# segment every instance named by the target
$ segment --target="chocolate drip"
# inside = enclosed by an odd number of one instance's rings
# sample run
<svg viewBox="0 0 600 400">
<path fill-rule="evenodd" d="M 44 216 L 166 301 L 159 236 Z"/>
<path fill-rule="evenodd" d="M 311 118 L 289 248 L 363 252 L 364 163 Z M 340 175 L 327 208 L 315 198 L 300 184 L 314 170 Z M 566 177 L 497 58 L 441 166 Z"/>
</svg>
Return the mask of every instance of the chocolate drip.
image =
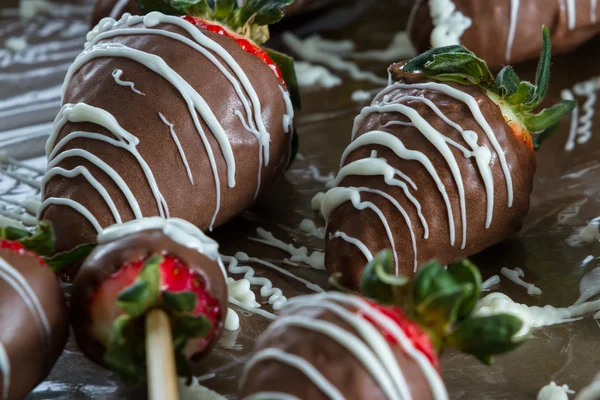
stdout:
<svg viewBox="0 0 600 400">
<path fill-rule="evenodd" d="M 87 61 L 74 73 L 65 93 L 64 102 L 78 106 L 82 103 L 105 111 L 114 117 L 121 127 L 140 141 L 135 148 L 150 170 L 172 216 L 188 220 L 203 230 L 208 229 L 215 214 L 214 227 L 222 224 L 252 205 L 256 195 L 262 195 L 278 178 L 288 163 L 292 131 L 285 132 L 286 102 L 287 94 L 272 69 L 257 57 L 246 52 L 230 38 L 204 31 L 202 33 L 232 56 L 246 74 L 262 108 L 259 118 L 270 136 L 270 161 L 265 166 L 265 155 L 259 160 L 259 153 L 263 150 L 254 134 L 243 127 L 249 118 L 233 85 L 215 64 L 189 44 L 160 34 L 178 34 L 195 43 L 195 39 L 184 29 L 173 23 L 162 23 L 151 27 L 137 23 L 129 25 L 118 24 L 107 33 L 115 33 L 127 29 L 147 29 L 148 35 L 125 33 L 99 41 L 100 45 L 121 45 L 160 58 L 202 96 L 221 126 L 232 149 L 236 167 L 234 187 L 228 180 L 228 165 L 217 138 L 200 113 L 194 110 L 209 146 L 205 146 L 184 98 L 174 85 L 142 63 L 123 57 L 99 57 Z M 40 219 L 51 220 L 57 233 L 57 251 L 67 250 L 81 243 L 94 242 L 99 227 L 105 227 L 117 222 L 106 198 L 82 175 L 68 177 L 54 174 L 45 185 L 43 199 L 56 198 L 79 203 L 97 220 L 97 227 L 78 210 L 64 204 L 51 204 L 41 210 Z M 135 198 L 144 217 L 161 214 L 146 171 L 130 151 L 102 140 L 79 137 L 69 141 L 54 154 L 53 160 L 72 149 L 85 150 L 104 162 L 120 176 Z M 131 203 L 112 177 L 87 158 L 74 156 L 59 162 L 56 167 L 70 170 L 80 166 L 86 168 L 111 199 L 124 222 L 135 218 Z M 102 126 L 86 121 L 67 122 L 56 136 L 54 147 L 68 135 L 77 132 L 97 133 L 115 141 L 119 138 Z M 217 204 L 216 185 L 207 147 L 212 148 L 219 181 L 220 200 Z M 214 50 L 206 50 L 236 79 L 237 75 Z M 142 95 L 115 80 L 116 70 L 121 70 L 120 80 L 132 83 Z M 262 165 L 260 189 L 257 194 L 259 161 Z M 180 146 L 175 142 L 173 132 L 177 135 Z M 198 29 L 190 24 L 188 29 Z"/>
<path fill-rule="evenodd" d="M 576 48 L 600 32 L 600 6 L 597 6 L 594 0 L 535 0 L 531 1 L 519 0 L 494 0 L 490 1 L 468 0 L 453 0 L 456 6 L 456 10 L 472 20 L 472 25 L 464 32 L 459 42 L 485 60 L 490 68 L 500 68 L 501 66 L 538 58 L 541 51 L 542 42 L 540 32 L 543 24 L 550 29 L 554 54 L 566 53 Z M 428 1 L 421 0 L 417 2 L 413 21 L 410 32 L 412 40 L 419 52 L 428 50 L 431 46 L 431 34 L 434 28 Z M 511 26 L 515 27 L 511 33 Z"/>
<path fill-rule="evenodd" d="M 99 285 L 111 275 L 119 270 L 125 263 L 143 260 L 154 254 L 172 255 L 178 258 L 191 270 L 199 275 L 205 286 L 207 294 L 218 301 L 222 311 L 216 323 L 214 338 L 202 354 L 193 354 L 189 355 L 190 360 L 195 361 L 201 356 L 208 354 L 222 333 L 227 309 L 227 284 L 221 267 L 217 261 L 211 259 L 194 249 L 189 248 L 176 242 L 157 229 L 152 229 L 135 233 L 113 241 L 98 245 L 83 264 L 74 282 L 74 288 L 72 300 L 71 321 L 77 342 L 82 351 L 95 362 L 105 366 L 104 357 L 105 346 L 97 340 L 91 330 L 92 318 L 87 308 Z"/>
<path fill-rule="evenodd" d="M 39 259 L 32 255 L 20 255 L 10 250 L 0 249 L 0 262 L 11 267 L 0 267 L 0 330 L 0 346 L 4 351 L 7 363 L 4 368 L 0 359 L 0 399 L 3 399 L 3 393 L 7 390 L 7 400 L 17 400 L 23 398 L 42 381 L 46 378 L 64 348 L 68 334 L 68 315 L 59 283 L 54 274 L 48 267 L 40 265 Z M 21 284 L 20 279 L 14 276 L 20 277 L 26 282 L 27 286 Z M 3 381 L 8 371 L 9 382 Z M 6 272 L 12 270 L 13 274 Z"/>
<path fill-rule="evenodd" d="M 445 138 L 470 149 L 460 132 L 448 124 L 428 105 L 418 98 L 429 99 L 443 115 L 462 127 L 466 131 L 471 130 L 477 134 L 477 144 L 491 151 L 490 167 L 493 180 L 493 205 L 490 225 L 486 228 L 488 202 L 482 173 L 474 157 L 468 158 L 453 145 L 448 145 L 455 160 L 463 180 L 466 223 L 466 238 L 464 238 L 459 186 L 451 172 L 450 163 L 416 126 L 406 125 L 409 120 L 399 112 L 373 112 L 355 121 L 355 141 L 372 131 L 384 131 L 399 139 L 407 149 L 417 152 L 430 160 L 445 189 L 453 215 L 451 219 L 440 188 L 429 171 L 418 160 L 400 157 L 389 147 L 376 144 L 366 144 L 349 153 L 342 166 L 357 160 L 377 158 L 403 174 L 404 178 L 396 174 L 396 180 L 413 181 L 416 190 L 407 183 L 408 191 L 417 201 L 411 201 L 403 189 L 386 182 L 381 174 L 371 175 L 348 174 L 337 186 L 348 188 L 366 188 L 360 191 L 360 201 L 372 203 L 380 210 L 392 233 L 398 266 L 397 273 L 411 276 L 416 270 L 416 266 L 434 258 L 445 264 L 458 258 L 472 255 L 506 238 L 520 229 L 522 220 L 528 211 L 535 169 L 535 155 L 508 125 L 500 109 L 480 87 L 439 83 L 438 89 L 453 88 L 472 97 L 494 134 L 506 158 L 506 164 L 509 174 L 505 175 L 502 168 L 502 160 L 472 112 L 463 101 L 432 88 L 415 88 L 412 84 L 427 83 L 421 75 L 402 73 L 400 63 L 391 68 L 395 80 L 406 85 L 389 87 L 385 98 L 377 97 L 372 105 L 393 103 L 410 107 Z M 367 260 L 360 247 L 334 234 L 341 232 L 362 242 L 373 255 L 383 249 L 393 247 L 381 218 L 373 208 L 361 210 L 347 200 L 329 214 L 325 263 L 329 273 L 341 272 L 342 283 L 354 289 L 358 288 L 362 271 Z M 404 209 L 410 221 L 410 226 L 391 199 Z M 428 237 L 422 220 L 415 204 L 419 204 L 428 228 Z M 508 198 L 509 186 L 514 197 L 510 208 Z M 451 221 L 454 225 L 455 239 L 451 244 Z M 507 176 L 512 179 L 512 185 L 507 184 Z M 418 250 L 415 260 L 414 247 Z M 411 233 L 416 241 L 413 245 Z"/>
</svg>

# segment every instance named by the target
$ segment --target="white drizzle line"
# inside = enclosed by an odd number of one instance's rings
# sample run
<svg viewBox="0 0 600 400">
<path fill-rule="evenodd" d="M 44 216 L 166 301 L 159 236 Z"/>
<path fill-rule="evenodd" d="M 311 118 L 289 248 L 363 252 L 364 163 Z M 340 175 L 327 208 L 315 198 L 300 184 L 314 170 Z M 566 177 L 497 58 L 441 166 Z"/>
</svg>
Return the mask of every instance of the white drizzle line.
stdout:
<svg viewBox="0 0 600 400">
<path fill-rule="evenodd" d="M 452 45 L 458 45 L 465 31 L 469 29 L 472 24 L 472 20 L 460 12 L 456 10 L 456 4 L 451 0 L 429 0 L 430 13 L 434 27 L 430 36 L 431 46 L 435 48 Z"/>
<path fill-rule="evenodd" d="M 353 43 L 344 41 L 336 43 L 322 39 L 320 36 L 316 35 L 311 36 L 303 40 L 298 38 L 292 32 L 284 32 L 282 38 L 285 44 L 293 51 L 306 61 L 322 64 L 336 71 L 348 73 L 352 79 L 359 80 L 365 80 L 377 84 L 386 84 L 386 80 L 379 77 L 371 72 L 361 70 L 355 62 L 343 60 L 339 54 L 340 50 L 348 50 L 348 47 L 353 47 Z"/>
<path fill-rule="evenodd" d="M 0 258 L 0 278 L 17 293 L 28 308 L 30 312 L 37 324 L 41 325 L 40 333 L 49 347 L 50 346 L 52 329 L 45 312 L 38 297 L 25 278 L 21 274 L 21 273 L 2 258 Z"/>
<path fill-rule="evenodd" d="M 579 286 L 580 296 L 574 304 L 577 305 L 581 304 L 600 293 L 600 267 L 598 267 L 585 274 L 581 280 Z"/>
<path fill-rule="evenodd" d="M 259 352 L 248 361 L 245 367 L 243 375 L 240 382 L 242 387 L 247 378 L 247 372 L 256 364 L 262 361 L 270 359 L 275 360 L 281 363 L 295 368 L 300 371 L 311 381 L 329 398 L 333 400 L 344 400 L 345 398 L 334 385 L 329 382 L 325 376 L 314 366 L 302 357 L 288 353 L 282 350 L 274 348 L 268 348 Z"/>
<path fill-rule="evenodd" d="M 284 269 L 266 261 L 253 257 L 249 257 L 246 253 L 238 252 L 234 256 L 238 261 L 242 261 L 253 262 L 257 263 L 279 272 L 282 274 L 287 276 L 302 283 L 309 289 L 316 292 L 325 292 L 320 286 L 295 275 L 292 273 Z"/>
<path fill-rule="evenodd" d="M 51 168 L 44 176 L 42 182 L 42 186 L 45 186 L 48 181 L 57 175 L 68 178 L 72 178 L 79 175 L 83 175 L 90 184 L 97 190 L 108 206 L 112 213 L 116 223 L 121 223 L 122 221 L 120 214 L 115 204 L 107 190 L 101 185 L 99 181 L 92 176 L 88 169 L 82 166 L 78 166 L 70 170 L 67 170 L 59 167 Z M 71 199 L 63 199 L 69 203 L 80 204 Z M 37 212 L 38 212 L 42 209 L 41 204 Z"/>
<path fill-rule="evenodd" d="M 595 377 L 593 382 L 588 386 L 582 389 L 574 400 L 597 400 L 600 396 L 600 374 Z"/>
<path fill-rule="evenodd" d="M 79 203 L 69 199 L 61 198 L 51 197 L 44 200 L 41 204 L 39 213 L 50 205 L 67 206 L 72 208 L 78 212 L 88 220 L 93 226 L 95 230 L 99 233 L 102 231 L 102 227 L 92 213 L 85 207 Z"/>
<path fill-rule="evenodd" d="M 453 246 L 455 242 L 455 229 L 453 213 L 449 198 L 446 189 L 433 165 L 427 156 L 421 152 L 407 149 L 399 138 L 389 133 L 382 131 L 372 131 L 363 134 L 351 142 L 342 155 L 341 164 L 343 164 L 347 156 L 353 151 L 365 145 L 375 144 L 385 146 L 391 150 L 399 157 L 408 160 L 414 160 L 420 162 L 427 170 L 436 183 L 436 185 L 442 196 L 445 202 L 448 215 L 450 242 Z M 324 219 L 328 220 L 329 216 Z"/>
<path fill-rule="evenodd" d="M 109 17 L 112 18 L 116 19 L 116 18 L 120 17 L 121 14 L 123 10 L 129 2 L 131 0 L 118 0 L 111 11 Z"/>
<path fill-rule="evenodd" d="M 575 0 L 566 0 L 567 6 L 568 26 L 569 30 L 574 30 L 576 27 L 576 17 L 577 19 L 576 5 Z"/>
<path fill-rule="evenodd" d="M 388 237 L 394 257 L 395 265 L 395 274 L 399 273 L 398 257 L 396 250 L 394 237 L 388 222 L 380 208 L 373 203 L 368 201 L 361 201 L 360 191 L 364 191 L 378 194 L 392 202 L 397 207 L 399 207 L 398 202 L 386 193 L 381 191 L 366 188 L 342 187 L 334 188 L 327 192 L 321 206 L 321 211 L 325 219 L 329 221 L 331 214 L 342 204 L 349 200 L 356 209 L 362 211 L 366 209 L 372 210 L 378 217 L 382 223 Z M 413 249 L 416 269 L 416 244 L 410 221 L 411 220 L 405 217 L 410 232 L 413 245 Z M 402 214 L 406 215 L 401 206 L 398 210 L 402 210 Z"/>
<path fill-rule="evenodd" d="M 500 283 L 500 277 L 497 275 L 493 275 L 481 284 L 481 291 L 490 291 L 492 287 Z"/>
<path fill-rule="evenodd" d="M 529 295 L 533 296 L 542 295 L 542 290 L 531 283 L 527 283 L 522 279 L 525 275 L 524 271 L 520 268 L 516 268 L 512 270 L 505 267 L 503 267 L 500 272 L 503 275 L 518 285 L 524 287 Z"/>
<path fill-rule="evenodd" d="M 299 226 L 299 229 L 304 232 L 312 236 L 314 236 L 320 239 L 325 239 L 325 227 L 317 227 L 314 221 L 310 219 L 305 218 L 301 222 Z"/>
<path fill-rule="evenodd" d="M 174 130 L 174 125 L 165 118 L 163 114 L 160 111 L 158 114 L 163 123 L 169 127 L 171 135 L 176 145 L 183 163 L 185 167 L 190 181 L 193 186 L 194 182 L 193 177 L 191 172 L 190 167 L 185 154 L 184 149 L 183 149 L 176 133 Z"/>
<path fill-rule="evenodd" d="M 248 237 L 250 240 L 254 241 L 278 248 L 286 252 L 291 255 L 291 261 L 295 261 L 304 263 L 314 269 L 323 270 L 325 269 L 324 260 L 324 253 L 320 251 L 314 251 L 308 255 L 308 249 L 303 246 L 297 249 L 292 243 L 286 243 L 274 237 L 272 233 L 262 228 L 259 227 L 255 230 L 259 238 Z"/>
<path fill-rule="evenodd" d="M 243 265 L 238 265 L 238 260 L 236 257 L 243 259 L 245 255 L 247 257 L 244 253 L 235 253 L 237 254 L 233 257 L 223 255 L 221 256 L 224 261 L 229 263 L 227 269 L 230 274 L 237 274 L 244 273 L 243 278 L 251 283 L 251 285 L 259 285 L 261 286 L 259 294 L 263 297 L 268 297 L 268 302 L 274 310 L 279 310 L 287 303 L 287 299 L 279 288 L 275 288 L 269 279 L 262 277 L 255 277 L 255 271 L 252 267 Z M 247 302 L 243 302 L 248 306 Z M 257 307 L 249 307 L 253 309 Z"/>
<path fill-rule="evenodd" d="M 308 166 L 308 170 L 312 177 L 316 182 L 325 184 L 325 188 L 330 188 L 335 186 L 335 175 L 331 172 L 327 175 L 321 175 L 319 168 L 312 164 Z"/>
<path fill-rule="evenodd" d="M 365 244 L 357 238 L 351 237 L 345 233 L 338 230 L 334 233 L 329 235 L 329 241 L 336 238 L 340 238 L 347 242 L 356 246 L 360 250 L 367 260 L 368 263 L 373 259 L 373 255 Z"/>
<path fill-rule="evenodd" d="M 145 175 L 157 204 L 160 216 L 169 218 L 169 211 L 165 200 L 157 185 L 156 181 L 150 168 L 137 149 L 139 139 L 121 127 L 112 114 L 102 109 L 82 103 L 75 104 L 64 104 L 55 121 L 53 130 L 46 144 L 46 152 L 49 162 L 47 172 L 56 165 L 55 160 L 67 153 L 85 158 L 100 168 L 118 183 L 129 203 L 136 218 L 142 218 L 143 216 L 136 199 L 127 185 L 116 171 L 94 155 L 84 150 L 78 149 L 68 150 L 57 156 L 58 152 L 71 140 L 81 137 L 103 141 L 117 147 L 125 149 L 135 157 Z M 73 122 L 90 122 L 103 127 L 110 131 L 118 140 L 97 133 L 85 132 L 71 132 L 55 145 L 56 140 L 62 128 L 68 121 Z"/>
<path fill-rule="evenodd" d="M 403 182 L 394 178 L 397 173 L 402 177 L 407 177 L 402 172 L 390 166 L 385 159 L 379 158 L 369 158 L 367 159 L 360 159 L 352 162 L 341 168 L 335 180 L 335 186 L 339 186 L 343 179 L 348 176 L 357 175 L 369 176 L 382 175 L 386 184 L 390 186 L 394 186 L 402 188 L 405 195 L 415 207 L 424 229 L 424 237 L 426 240 L 429 236 L 429 230 L 428 225 L 422 211 L 420 203 L 410 192 L 406 184 Z"/>
<path fill-rule="evenodd" d="M 112 76 L 117 84 L 121 86 L 128 87 L 135 93 L 140 95 L 144 95 L 145 97 L 145 94 L 139 90 L 135 88 L 134 82 L 124 81 L 119 78 L 123 75 L 123 71 L 119 69 L 115 69 L 112 73 Z"/>
<path fill-rule="evenodd" d="M 591 13 L 590 20 L 593 25 L 594 24 L 597 22 L 597 18 L 596 14 L 597 8 L 597 0 L 590 0 L 590 10 L 591 8 L 590 15 Z"/>
<path fill-rule="evenodd" d="M 3 389 L 1 395 L 3 400 L 8 400 L 8 397 L 11 379 L 11 364 L 5 349 L 0 341 L 0 375 L 2 379 L 1 383 Z"/>
<path fill-rule="evenodd" d="M 595 105 L 597 101 L 597 92 L 600 88 L 600 76 L 589 80 L 578 83 L 573 86 L 573 90 L 565 89 L 560 93 L 563 100 L 575 100 L 575 95 L 586 97 L 582 107 L 583 113 L 580 117 L 580 108 L 578 102 L 571 114 L 571 121 L 568 140 L 565 145 L 565 151 L 571 151 L 575 148 L 576 144 L 584 144 L 588 142 L 592 136 L 593 118 L 595 114 Z"/>
<path fill-rule="evenodd" d="M 505 60 L 508 64 L 510 62 L 515 38 L 518 21 L 520 4 L 520 0 L 511 0 L 510 19 L 505 56 Z"/>
</svg>

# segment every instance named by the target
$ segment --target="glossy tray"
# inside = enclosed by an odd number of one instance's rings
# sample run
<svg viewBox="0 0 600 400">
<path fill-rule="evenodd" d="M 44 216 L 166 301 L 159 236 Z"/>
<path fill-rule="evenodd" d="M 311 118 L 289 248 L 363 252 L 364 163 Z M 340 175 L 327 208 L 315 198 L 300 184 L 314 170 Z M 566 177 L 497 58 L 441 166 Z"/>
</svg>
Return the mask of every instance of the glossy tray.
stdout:
<svg viewBox="0 0 600 400">
<path fill-rule="evenodd" d="M 583 247 L 572 247 L 566 241 L 575 231 L 600 214 L 600 134 L 593 134 L 587 143 L 576 144 L 572 151 L 564 150 L 569 138 L 571 121 L 567 118 L 554 138 L 548 141 L 538 155 L 538 169 L 531 210 L 520 234 L 474 257 L 485 278 L 499 273 L 500 267 L 523 268 L 527 280 L 544 290 L 541 296 L 529 297 L 525 290 L 506 279 L 493 289 L 507 294 L 516 301 L 532 305 L 569 306 L 579 297 L 578 283 L 585 273 L 598 266 L 599 242 Z M 328 90 L 314 89 L 304 90 L 304 109 L 297 115 L 296 123 L 301 139 L 300 156 L 270 194 L 234 221 L 218 229 L 213 235 L 221 243 L 221 253 L 231 255 L 240 250 L 283 267 L 308 280 L 324 285 L 327 279 L 323 272 L 284 264 L 287 253 L 250 240 L 259 226 L 283 240 L 313 250 L 323 250 L 324 242 L 297 229 L 303 218 L 310 218 L 322 227 L 325 223 L 310 205 L 310 200 L 318 192 L 326 190 L 323 179 L 315 179 L 315 166 L 323 176 L 337 170 L 340 155 L 348 142 L 353 119 L 362 106 L 349 98 L 354 90 L 372 88 L 369 84 L 353 81 L 343 75 L 343 85 Z M 0 146 L 12 156 L 38 168 L 44 168 L 43 145 L 60 102 L 60 83 L 69 63 L 82 48 L 90 5 L 74 2 L 54 7 L 50 16 L 39 16 L 27 24 L 18 21 L 15 2 L 3 0 L 0 11 L 0 42 L 11 36 L 26 35 L 30 46 L 17 54 L 0 48 Z M 541 387 L 553 380 L 577 390 L 588 384 L 600 368 L 600 326 L 590 315 L 580 321 L 535 330 L 532 339 L 514 353 L 498 358 L 493 366 L 486 368 L 472 358 L 448 350 L 442 357 L 443 373 L 452 399 L 533 399 Z M 146 397 L 143 388 L 126 387 L 107 371 L 89 362 L 71 340 L 52 373 L 27 399 L 137 399 Z M 248 357 L 256 338 L 268 324 L 268 319 L 239 310 L 242 328 L 225 334 L 216 349 L 196 373 L 199 383 L 229 398 L 234 399 L 243 363 Z M 385 48 L 395 33 L 402 28 L 408 15 L 409 1 L 374 1 L 367 12 L 347 27 L 330 31 L 329 37 L 354 39 L 359 49 Z M 553 80 L 547 103 L 557 102 L 562 91 L 595 76 L 600 56 L 595 53 L 600 41 L 596 39 L 572 54 L 555 58 Z M 294 23 L 293 27 L 303 33 L 313 29 L 340 27 L 338 21 L 355 19 L 362 9 L 349 6 L 347 0 L 336 8 L 304 24 Z M 15 203 L 36 194 L 39 189 L 16 182 L 4 173 L 0 177 L 1 202 L 0 214 L 14 212 Z M 289 297 L 307 292 L 307 287 L 253 263 L 258 274 L 267 277 Z M 361 67 L 384 76 L 387 63 L 361 62 Z M 516 66 L 521 77 L 533 78 L 535 62 Z M 194 384 L 188 398 L 211 398 L 199 385 Z M 12 166 L 35 179 L 40 175 L 28 168 Z M 592 133 L 600 126 L 600 118 L 594 116 Z M 266 300 L 257 295 L 265 310 L 270 310 Z M 576 97 L 581 106 L 590 97 Z M 594 260 L 583 265 L 590 255 Z"/>
</svg>

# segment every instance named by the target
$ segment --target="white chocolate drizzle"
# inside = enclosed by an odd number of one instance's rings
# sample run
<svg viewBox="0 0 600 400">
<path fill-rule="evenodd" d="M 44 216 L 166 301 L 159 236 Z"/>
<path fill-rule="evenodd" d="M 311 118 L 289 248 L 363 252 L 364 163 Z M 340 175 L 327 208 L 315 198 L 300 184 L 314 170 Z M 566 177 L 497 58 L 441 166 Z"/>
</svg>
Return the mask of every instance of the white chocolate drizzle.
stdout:
<svg viewBox="0 0 600 400">
<path fill-rule="evenodd" d="M 357 247 L 369 262 L 373 259 L 373 255 L 367 246 L 363 242 L 356 238 L 348 236 L 345 232 L 337 231 L 334 233 L 329 235 L 329 241 L 336 238 L 340 238 L 349 243 Z"/>
<path fill-rule="evenodd" d="M 560 386 L 553 381 L 542 388 L 539 392 L 537 396 L 536 400 L 568 400 L 568 394 L 574 394 L 575 392 L 569 389 L 568 385 L 564 385 Z"/>
<path fill-rule="evenodd" d="M 435 48 L 452 45 L 458 45 L 464 33 L 472 24 L 472 20 L 460 12 L 456 10 L 456 4 L 451 0 L 429 0 L 430 13 L 434 27 L 431 34 L 431 46 Z"/>
<path fill-rule="evenodd" d="M 287 308 L 291 310 L 305 308 L 322 308 L 334 313 L 337 317 L 352 327 L 357 332 L 348 331 L 333 323 L 305 316 L 293 315 L 281 317 L 268 327 L 264 334 L 282 327 L 298 327 L 327 336 L 343 347 L 361 363 L 379 385 L 387 398 L 393 400 L 412 399 L 408 384 L 400 366 L 381 330 L 395 338 L 407 357 L 411 358 L 422 371 L 434 398 L 440 400 L 448 399 L 448 395 L 440 376 L 425 355 L 415 348 L 404 332 L 395 322 L 360 298 L 342 293 L 328 292 L 322 294 L 301 296 L 291 299 Z M 272 347 L 257 352 L 246 365 L 241 381 L 242 387 L 247 377 L 248 371 L 262 360 L 272 359 L 295 367 L 307 376 L 313 384 L 323 391 L 328 397 L 339 399 L 327 390 L 333 387 L 337 391 L 333 384 L 321 375 L 309 374 L 317 368 L 304 359 L 299 363 L 292 364 L 291 360 L 298 360 L 299 355 L 282 352 Z M 358 314 L 350 310 L 355 308 Z"/>
<path fill-rule="evenodd" d="M 160 230 L 171 239 L 181 245 L 197 251 L 212 260 L 218 262 L 226 279 L 227 275 L 218 250 L 218 243 L 204 234 L 203 232 L 194 225 L 187 221 L 177 218 L 164 219 L 160 217 L 145 217 L 147 218 L 137 219 L 120 224 L 116 224 L 106 228 L 98 236 L 98 243 L 103 243 L 110 242 L 140 232 L 150 230 Z"/>
<path fill-rule="evenodd" d="M 131 0 L 118 0 L 115 4 L 111 11 L 109 15 L 110 18 L 116 19 L 120 17 L 122 13 L 122 12 L 129 2 Z"/>
<path fill-rule="evenodd" d="M 518 22 L 519 11 L 520 5 L 520 0 L 511 0 L 510 18 L 508 35 L 507 40 L 505 57 L 505 61 L 508 63 L 511 59 L 512 53 Z"/>
<path fill-rule="evenodd" d="M 501 279 L 498 275 L 493 275 L 493 276 L 489 278 L 481 284 L 481 291 L 490 291 L 492 287 L 500 283 Z"/>
<path fill-rule="evenodd" d="M 0 342 L 0 376 L 2 384 L 2 393 L 0 395 L 2 400 L 8 400 L 8 396 L 10 388 L 11 376 L 11 366 L 10 361 L 7 354 L 2 342 Z"/>
<path fill-rule="evenodd" d="M 525 275 L 524 271 L 520 268 L 510 269 L 503 267 L 500 272 L 503 275 L 518 285 L 524 287 L 529 295 L 533 296 L 542 295 L 542 290 L 533 284 L 526 282 L 522 279 Z"/>
<path fill-rule="evenodd" d="M 325 227 L 317 227 L 314 221 L 310 219 L 305 218 L 301 222 L 299 226 L 299 229 L 304 232 L 312 236 L 314 236 L 320 239 L 325 239 Z"/>
<path fill-rule="evenodd" d="M 597 400 L 600 396 L 600 374 L 598 374 L 592 383 L 580 391 L 575 399 L 576 400 Z"/>
<path fill-rule="evenodd" d="M 267 391 L 263 391 L 261 392 L 257 392 L 243 398 L 243 400 L 302 400 L 298 398 L 298 397 L 281 392 Z"/>
<path fill-rule="evenodd" d="M 49 348 L 51 340 L 51 326 L 39 298 L 27 281 L 19 271 L 2 258 L 0 258 L 0 278 L 17 293 L 30 312 L 39 329 L 40 335 Z"/>
<path fill-rule="evenodd" d="M 600 88 L 600 78 L 596 77 L 589 80 L 577 83 L 573 86 L 572 90 L 568 89 L 561 90 L 561 98 L 564 100 L 576 100 L 575 95 L 586 98 L 581 106 L 576 101 L 576 105 L 571 114 L 571 118 L 569 134 L 565 147 L 565 151 L 572 151 L 578 144 L 582 145 L 588 142 L 592 138 L 593 119 L 595 115 L 595 105 L 597 101 L 597 93 Z"/>
<path fill-rule="evenodd" d="M 291 257 L 290 261 L 295 262 L 301 262 L 315 269 L 321 270 L 325 270 L 324 259 L 324 253 L 320 251 L 314 251 L 309 254 L 308 249 L 303 246 L 297 249 L 292 243 L 286 243 L 274 237 L 274 234 L 259 227 L 255 230 L 259 238 L 249 237 L 250 240 L 272 246 L 287 252 Z"/>
<path fill-rule="evenodd" d="M 183 149 L 176 133 L 174 130 L 174 125 L 165 118 L 163 114 L 160 111 L 158 114 L 163 123 L 169 127 L 171 135 L 177 147 L 178 151 L 186 169 L 187 174 L 189 179 L 192 184 L 194 184 L 193 176 L 191 172 L 189 164 L 186 157 L 184 149 Z"/>
<path fill-rule="evenodd" d="M 115 69 L 112 73 L 112 76 L 117 84 L 121 86 L 128 87 L 135 93 L 140 95 L 144 95 L 145 97 L 145 94 L 139 90 L 135 88 L 134 82 L 124 81 L 119 78 L 123 75 L 123 71 L 119 69 Z"/>
<path fill-rule="evenodd" d="M 227 186 L 232 189 L 236 184 L 236 164 L 231 144 L 220 121 L 224 116 L 216 116 L 200 94 L 159 56 L 117 43 L 110 43 L 105 41 L 118 36 L 141 35 L 160 35 L 183 43 L 209 60 L 232 86 L 242 105 L 244 115 L 238 110 L 230 110 L 241 119 L 243 127 L 257 138 L 259 157 L 259 174 L 256 195 L 260 187 L 261 165 L 268 165 L 270 157 L 270 135 L 266 130 L 263 120 L 261 104 L 257 93 L 243 69 L 224 48 L 184 19 L 153 12 L 143 17 L 124 14 L 118 23 L 125 25 L 113 30 L 118 21 L 109 18 L 103 19 L 88 35 L 84 51 L 78 56 L 68 72 L 62 88 L 63 98 L 75 73 L 85 64 L 94 59 L 103 57 L 128 59 L 141 64 L 165 79 L 178 91 L 186 104 L 198 135 L 206 150 L 214 179 L 216 203 L 209 227 L 211 231 L 221 207 L 221 187 L 215 154 L 201 124 L 200 118 L 204 121 L 215 138 L 226 164 Z M 169 218 L 168 206 L 157 185 L 150 169 L 136 148 L 140 139 L 121 128 L 113 116 L 106 111 L 82 104 L 64 106 L 56 121 L 54 130 L 47 143 L 46 150 L 50 161 L 68 141 L 78 137 L 100 140 L 122 148 L 134 155 L 144 171 L 150 187 L 156 199 L 160 217 Z M 63 138 L 55 148 L 55 142 L 62 127 L 67 121 L 95 123 L 110 130 L 118 140 L 92 132 L 73 132 Z M 95 159 L 94 163 L 110 175 L 126 196 L 137 218 L 143 217 L 125 183 L 120 181 L 119 175 Z M 280 87 L 285 108 L 285 112 L 282 118 L 283 131 L 291 134 L 294 112 L 288 92 Z M 192 173 L 171 125 L 163 115 L 158 114 L 170 129 L 183 161 L 189 179 L 193 183 Z M 160 24 L 171 24 L 183 29 L 191 37 L 156 27 Z M 121 70 L 115 70 L 113 76 L 118 84 L 126 85 L 136 92 L 133 83 L 120 81 Z M 88 153 L 81 156 L 91 161 L 93 155 Z M 77 118 L 69 118 L 64 114 L 77 114 Z M 76 209 L 76 204 L 70 200 L 70 206 Z M 79 111 L 80 106 L 88 107 Z M 136 24 L 142 24 L 137 27 L 131 27 Z"/>
<path fill-rule="evenodd" d="M 566 9 L 568 20 L 568 26 L 569 30 L 574 30 L 576 27 L 577 12 L 576 11 L 576 0 L 566 0 Z"/>
</svg>

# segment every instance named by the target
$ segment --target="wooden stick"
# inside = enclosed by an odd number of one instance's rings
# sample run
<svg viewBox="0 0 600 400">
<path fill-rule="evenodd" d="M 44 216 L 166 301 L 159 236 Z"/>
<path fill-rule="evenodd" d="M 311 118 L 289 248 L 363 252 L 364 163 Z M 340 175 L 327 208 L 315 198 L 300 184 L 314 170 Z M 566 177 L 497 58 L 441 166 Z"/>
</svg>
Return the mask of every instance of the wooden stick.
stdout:
<svg viewBox="0 0 600 400">
<path fill-rule="evenodd" d="M 170 322 L 165 312 L 160 309 L 153 309 L 147 314 L 145 323 L 146 329 L 146 353 L 147 373 L 149 400 L 178 400 L 179 396 L 173 344 Z"/>
</svg>

